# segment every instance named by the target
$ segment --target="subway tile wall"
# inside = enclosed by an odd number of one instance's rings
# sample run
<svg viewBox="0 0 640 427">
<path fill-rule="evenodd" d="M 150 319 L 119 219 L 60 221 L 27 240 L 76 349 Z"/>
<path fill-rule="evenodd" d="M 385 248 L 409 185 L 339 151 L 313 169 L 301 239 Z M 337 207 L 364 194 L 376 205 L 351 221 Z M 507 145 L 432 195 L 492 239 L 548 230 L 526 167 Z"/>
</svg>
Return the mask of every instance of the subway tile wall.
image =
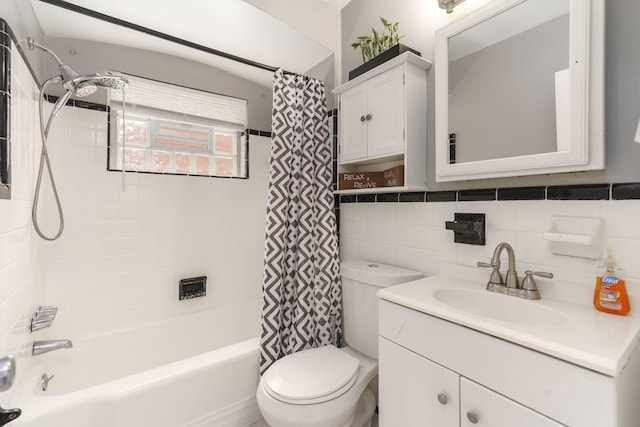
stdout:
<svg viewBox="0 0 640 427">
<path fill-rule="evenodd" d="M 543 233 L 551 227 L 553 215 L 603 218 L 604 228 L 604 247 L 610 246 L 630 285 L 630 289 L 640 293 L 640 264 L 637 257 L 640 252 L 640 228 L 635 225 L 640 211 L 640 200 L 522 200 L 518 201 L 493 201 L 386 203 L 340 203 L 340 245 L 342 257 L 354 257 L 411 268 L 433 274 L 439 272 L 439 262 L 444 261 L 473 266 L 479 261 L 489 261 L 497 244 L 504 241 L 514 246 L 519 273 L 528 269 L 553 272 L 558 280 L 593 287 L 596 271 L 601 261 L 551 254 L 548 242 L 543 239 Z M 454 243 L 452 231 L 445 229 L 445 221 L 452 221 L 456 212 L 486 213 L 486 247 Z"/>
<path fill-rule="evenodd" d="M 38 304 L 45 302 L 38 296 L 41 290 L 36 261 L 38 253 L 37 243 L 31 228 L 30 215 L 34 179 L 36 172 L 36 147 L 40 147 L 38 126 L 37 97 L 38 89 L 16 47 L 11 43 L 11 59 L 10 130 L 12 177 L 12 192 L 10 200 L 0 200 L 0 355 L 13 354 L 18 357 L 17 384 L 21 384 L 20 377 L 28 373 L 31 362 L 30 347 L 33 338 L 27 330 L 28 321 Z M 2 406 L 7 407 L 17 406 L 16 397 L 21 390 L 15 387 L 3 396 Z"/>
<path fill-rule="evenodd" d="M 70 330 L 77 338 L 173 315 L 260 298 L 263 260 L 269 149 L 268 137 L 250 135 L 250 180 L 238 180 L 183 176 L 110 172 L 106 170 L 107 154 L 107 112 L 67 106 L 53 123 L 48 145 L 65 214 L 65 232 L 58 241 L 40 243 L 40 258 L 47 303 L 59 305 L 59 315 L 47 333 L 52 336 L 63 336 Z M 178 302 L 178 279 L 203 275 L 208 276 L 207 296 Z M 42 208 L 47 229 L 55 229 L 57 218 L 48 184 Z"/>
</svg>

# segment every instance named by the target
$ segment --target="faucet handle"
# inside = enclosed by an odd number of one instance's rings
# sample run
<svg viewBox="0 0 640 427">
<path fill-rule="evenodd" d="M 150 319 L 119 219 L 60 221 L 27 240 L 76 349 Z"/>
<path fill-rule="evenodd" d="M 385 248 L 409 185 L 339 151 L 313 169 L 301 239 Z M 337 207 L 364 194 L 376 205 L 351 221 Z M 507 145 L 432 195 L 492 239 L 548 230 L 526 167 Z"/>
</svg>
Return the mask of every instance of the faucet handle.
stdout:
<svg viewBox="0 0 640 427">
<path fill-rule="evenodd" d="M 492 285 L 503 285 L 504 283 L 502 276 L 499 270 L 500 266 L 500 262 L 499 260 L 496 262 L 489 263 L 481 262 L 477 262 L 477 267 L 488 268 L 493 268 L 488 284 L 488 288 Z"/>
<path fill-rule="evenodd" d="M 500 266 L 499 264 L 495 265 L 492 263 L 487 263 L 478 261 L 477 264 L 478 267 L 489 268 L 499 268 Z"/>
<path fill-rule="evenodd" d="M 532 276 L 537 276 L 551 279 L 553 277 L 553 273 L 547 272 L 535 272 L 528 270 L 525 273 L 525 277 L 522 283 L 522 289 L 529 290 L 537 290 L 537 286 L 535 281 Z"/>
<path fill-rule="evenodd" d="M 30 325 L 30 331 L 32 332 L 49 327 L 50 327 L 55 317 L 55 316 L 51 314 L 49 315 L 34 316 L 31 320 Z"/>
<path fill-rule="evenodd" d="M 533 275 L 550 279 L 553 278 L 553 273 L 547 272 L 535 272 L 528 270 L 525 273 L 525 277 L 522 283 L 522 290 L 526 299 L 540 299 L 541 297 L 535 281 Z"/>
<path fill-rule="evenodd" d="M 54 318 L 56 315 L 58 310 L 57 306 L 53 305 L 49 305 L 47 306 L 39 306 L 35 314 L 35 317 L 47 316 L 52 315 Z"/>
</svg>

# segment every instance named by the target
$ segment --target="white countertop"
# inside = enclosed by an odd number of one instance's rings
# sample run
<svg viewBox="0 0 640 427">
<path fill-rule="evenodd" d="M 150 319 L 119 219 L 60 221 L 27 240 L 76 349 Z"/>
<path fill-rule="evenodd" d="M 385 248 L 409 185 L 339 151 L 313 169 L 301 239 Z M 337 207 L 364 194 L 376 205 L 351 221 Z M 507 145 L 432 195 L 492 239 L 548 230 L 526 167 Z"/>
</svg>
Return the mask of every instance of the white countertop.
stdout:
<svg viewBox="0 0 640 427">
<path fill-rule="evenodd" d="M 438 275 L 391 287 L 381 289 L 378 293 L 379 298 L 473 329 L 610 376 L 619 375 L 640 340 L 640 316 L 620 316 L 600 312 L 584 301 L 589 292 L 585 287 L 536 278 L 543 299 L 535 301 L 523 300 L 517 297 L 494 294 L 508 304 L 514 299 L 529 304 L 538 304 L 549 310 L 562 315 L 563 320 L 557 323 L 553 321 L 519 323 L 502 321 L 454 308 L 436 299 L 434 292 L 441 289 L 458 288 L 490 292 L 485 290 L 490 271 L 482 269 L 481 273 L 470 267 L 454 266 Z"/>
</svg>

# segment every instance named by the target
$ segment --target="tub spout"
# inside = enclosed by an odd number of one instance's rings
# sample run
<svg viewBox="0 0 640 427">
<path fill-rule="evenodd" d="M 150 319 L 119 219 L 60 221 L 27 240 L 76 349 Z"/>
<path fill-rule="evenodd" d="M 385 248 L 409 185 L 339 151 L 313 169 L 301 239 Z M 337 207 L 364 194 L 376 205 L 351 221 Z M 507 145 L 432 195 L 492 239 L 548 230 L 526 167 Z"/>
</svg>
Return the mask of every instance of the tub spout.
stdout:
<svg viewBox="0 0 640 427">
<path fill-rule="evenodd" d="M 52 351 L 64 348 L 68 349 L 73 347 L 71 340 L 65 339 L 63 340 L 53 340 L 35 341 L 33 345 L 33 349 L 32 353 L 34 356 L 46 353 Z"/>
</svg>

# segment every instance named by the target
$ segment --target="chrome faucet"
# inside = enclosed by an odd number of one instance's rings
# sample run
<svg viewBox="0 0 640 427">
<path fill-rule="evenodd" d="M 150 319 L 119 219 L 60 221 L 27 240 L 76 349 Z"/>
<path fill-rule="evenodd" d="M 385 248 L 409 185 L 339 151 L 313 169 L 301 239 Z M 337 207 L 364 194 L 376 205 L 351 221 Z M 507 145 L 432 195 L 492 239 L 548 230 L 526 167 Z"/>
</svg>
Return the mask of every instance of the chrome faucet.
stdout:
<svg viewBox="0 0 640 427">
<path fill-rule="evenodd" d="M 34 341 L 32 353 L 34 356 L 46 353 L 52 351 L 64 348 L 67 349 L 73 347 L 71 340 L 64 339 L 62 340 L 52 340 Z"/>
<path fill-rule="evenodd" d="M 519 287 L 518 277 L 515 268 L 515 256 L 512 246 L 505 242 L 498 244 L 494 252 L 490 263 L 479 262 L 476 264 L 480 267 L 489 268 L 493 268 L 493 270 L 489 281 L 487 285 L 487 290 L 494 291 L 501 287 L 505 287 L 513 289 Z M 505 285 L 500 272 L 501 262 L 500 257 L 503 249 L 507 249 L 508 260 L 509 264 L 506 279 L 506 285 Z"/>
<path fill-rule="evenodd" d="M 520 285 L 515 266 L 515 256 L 512 246 L 505 242 L 501 242 L 495 249 L 490 263 L 478 262 L 478 267 L 491 268 L 493 269 L 489 280 L 487 284 L 487 290 L 491 291 L 533 300 L 537 300 L 542 299 L 536 283 L 532 276 L 535 275 L 548 278 L 553 278 L 553 274 L 545 272 L 534 272 L 527 270 L 525 273 L 526 277 Z M 506 285 L 503 279 L 500 270 L 501 262 L 500 257 L 503 250 L 507 251 L 509 265 L 506 277 Z"/>
</svg>

